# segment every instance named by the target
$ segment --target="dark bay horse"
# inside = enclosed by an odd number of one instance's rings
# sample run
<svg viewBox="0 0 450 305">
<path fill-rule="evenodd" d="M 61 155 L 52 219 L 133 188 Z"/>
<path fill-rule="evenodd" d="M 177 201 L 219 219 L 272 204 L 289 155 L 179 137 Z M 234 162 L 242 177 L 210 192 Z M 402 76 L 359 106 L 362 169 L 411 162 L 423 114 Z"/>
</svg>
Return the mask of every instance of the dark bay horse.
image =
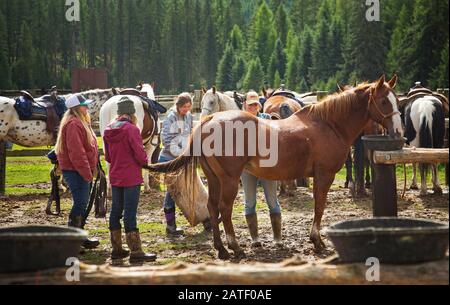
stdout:
<svg viewBox="0 0 450 305">
<path fill-rule="evenodd" d="M 214 246 L 218 253 L 220 259 L 227 259 L 231 256 L 223 244 L 219 227 L 219 215 L 224 227 L 229 247 L 238 256 L 245 255 L 236 239 L 232 219 L 233 205 L 238 192 L 240 177 L 244 170 L 260 178 L 271 180 L 290 180 L 305 177 L 314 177 L 314 186 L 315 214 L 310 237 L 317 251 L 323 250 L 325 246 L 320 235 L 321 220 L 324 213 L 328 191 L 347 158 L 351 146 L 370 118 L 383 125 L 392 136 L 403 134 L 400 116 L 397 106 L 397 97 L 392 89 L 397 81 L 397 76 L 386 83 L 384 76 L 372 84 L 362 84 L 351 90 L 328 97 L 321 103 L 303 108 L 287 119 L 275 121 L 263 120 L 242 111 L 231 111 L 214 114 L 203 119 L 201 124 L 196 127 L 184 155 L 170 162 L 146 166 L 150 171 L 164 173 L 173 172 L 184 168 L 190 164 L 199 162 L 208 180 L 209 192 L 208 208 L 210 213 L 214 236 Z M 249 130 L 245 131 L 244 147 L 238 147 L 239 142 L 234 138 L 232 144 L 227 142 L 227 124 L 255 124 L 266 135 L 272 133 L 277 134 L 277 163 L 271 167 L 262 166 L 268 155 L 259 147 L 258 136 L 255 143 L 248 143 L 251 138 Z M 212 132 L 218 126 L 223 128 L 218 131 L 223 139 L 213 145 L 221 148 L 220 154 L 208 154 L 206 148 Z M 223 152 L 226 147 L 236 151 L 235 155 L 227 156 Z M 254 147 L 258 148 L 255 155 L 249 153 Z M 237 133 L 242 131 L 235 129 L 231 133 Z M 237 151 L 242 149 L 243 153 L 238 155 Z M 229 143 L 225 147 L 222 143 Z"/>
</svg>

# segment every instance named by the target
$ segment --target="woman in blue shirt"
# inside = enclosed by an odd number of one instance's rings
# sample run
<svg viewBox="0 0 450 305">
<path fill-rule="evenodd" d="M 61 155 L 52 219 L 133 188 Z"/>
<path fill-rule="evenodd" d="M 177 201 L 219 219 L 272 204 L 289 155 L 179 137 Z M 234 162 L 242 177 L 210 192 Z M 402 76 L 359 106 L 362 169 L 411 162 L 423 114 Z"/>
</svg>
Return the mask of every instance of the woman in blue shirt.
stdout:
<svg viewBox="0 0 450 305">
<path fill-rule="evenodd" d="M 257 178 L 249 173 L 244 171 L 241 177 L 244 190 L 245 200 L 245 215 L 252 241 L 252 247 L 261 247 L 262 245 L 259 240 L 258 227 L 258 221 L 256 207 L 257 198 L 256 198 L 258 183 L 263 187 L 267 203 L 270 211 L 270 215 L 274 238 L 274 240 L 277 246 L 281 246 L 282 242 L 281 225 L 282 227 L 281 216 L 281 208 L 277 196 L 277 181 L 271 181 Z M 268 114 L 261 113 L 262 107 L 259 101 L 259 97 L 257 93 L 251 90 L 247 95 L 247 99 L 244 105 L 244 111 L 263 119 L 271 119 Z"/>
</svg>

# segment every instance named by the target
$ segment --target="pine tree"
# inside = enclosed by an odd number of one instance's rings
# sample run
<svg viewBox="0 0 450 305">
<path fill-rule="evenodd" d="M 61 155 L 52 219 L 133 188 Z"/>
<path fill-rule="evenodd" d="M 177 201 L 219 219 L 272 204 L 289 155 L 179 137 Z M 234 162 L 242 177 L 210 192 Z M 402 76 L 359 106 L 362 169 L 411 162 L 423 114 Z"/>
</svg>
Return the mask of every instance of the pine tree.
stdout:
<svg viewBox="0 0 450 305">
<path fill-rule="evenodd" d="M 449 83 L 449 41 L 447 40 L 442 49 L 441 57 L 441 61 L 438 67 L 435 68 L 431 74 L 430 85 L 433 89 L 438 88 L 447 87 Z"/>
<path fill-rule="evenodd" d="M 287 62 L 286 56 L 283 45 L 280 39 L 278 39 L 273 53 L 270 59 L 269 65 L 268 68 L 267 79 L 270 85 L 274 86 L 275 80 L 275 75 L 277 71 L 278 73 L 280 78 L 284 79 L 285 75 L 285 71 Z"/>
<path fill-rule="evenodd" d="M 233 84 L 235 84 L 235 89 L 240 90 L 243 88 L 243 79 L 245 75 L 246 71 L 246 65 L 245 61 L 242 56 L 237 56 L 235 57 L 235 61 L 233 65 L 232 74 L 233 80 Z"/>
<path fill-rule="evenodd" d="M 229 43 L 226 48 L 223 56 L 219 63 L 216 81 L 216 84 L 221 90 L 226 91 L 235 90 L 236 83 L 233 84 L 233 71 L 234 51 L 232 46 Z"/>
<path fill-rule="evenodd" d="M 11 76 L 10 67 L 8 61 L 7 33 L 6 22 L 4 16 L 0 11 L 0 72 L 0 89 L 9 89 L 11 86 Z"/>
<path fill-rule="evenodd" d="M 262 2 L 257 11 L 254 18 L 251 31 L 251 52 L 249 55 L 251 58 L 250 54 L 254 54 L 258 56 L 260 60 L 263 67 L 263 70 L 266 74 L 271 54 L 275 46 L 276 37 L 276 33 L 273 22 L 273 15 L 265 1 Z"/>
<path fill-rule="evenodd" d="M 298 64 L 299 66 L 297 72 L 298 73 L 297 77 L 300 77 L 299 82 L 302 80 L 305 82 L 305 87 L 308 88 L 312 85 L 312 81 L 309 77 L 310 72 L 313 65 L 312 48 L 313 39 L 311 31 L 308 26 L 306 27 L 300 38 L 300 44 L 298 48 Z"/>
<path fill-rule="evenodd" d="M 21 89 L 29 89 L 33 88 L 33 69 L 32 65 L 33 59 L 33 51 L 32 38 L 30 29 L 25 22 L 22 25 L 20 35 L 20 41 L 18 45 L 19 50 L 18 53 L 18 58 L 14 65 L 12 69 L 12 77 L 17 87 Z"/>
<path fill-rule="evenodd" d="M 381 22 L 370 22 L 365 18 L 367 9 L 365 2 L 357 0 L 347 0 L 353 9 L 350 14 L 347 35 L 345 41 L 343 54 L 345 63 L 341 72 L 345 79 L 340 81 L 351 83 L 354 82 L 359 82 L 363 80 L 374 80 L 379 78 L 385 71 L 386 41 Z"/>
<path fill-rule="evenodd" d="M 251 61 L 249 65 L 247 73 L 244 79 L 243 85 L 244 89 L 248 91 L 251 90 L 259 91 L 265 85 L 265 81 L 263 68 L 261 62 L 259 58 L 256 58 Z"/>
<path fill-rule="evenodd" d="M 284 46 L 286 46 L 287 42 L 287 36 L 291 28 L 291 22 L 283 4 L 282 3 L 276 9 L 276 13 L 274 18 L 275 22 L 276 30 L 277 34 L 283 45 Z"/>
</svg>

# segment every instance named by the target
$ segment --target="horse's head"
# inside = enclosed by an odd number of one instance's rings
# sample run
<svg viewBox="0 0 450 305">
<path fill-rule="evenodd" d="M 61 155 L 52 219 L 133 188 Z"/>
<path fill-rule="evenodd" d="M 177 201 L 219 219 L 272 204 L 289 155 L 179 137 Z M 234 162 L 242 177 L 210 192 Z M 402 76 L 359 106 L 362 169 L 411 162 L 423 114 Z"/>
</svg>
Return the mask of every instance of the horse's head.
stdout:
<svg viewBox="0 0 450 305">
<path fill-rule="evenodd" d="M 387 129 L 390 136 L 403 136 L 403 129 L 401 121 L 400 111 L 398 109 L 398 98 L 393 89 L 394 89 L 397 83 L 397 78 L 396 74 L 388 83 L 385 80 L 384 74 L 379 80 L 371 85 L 368 89 L 370 92 L 368 109 L 371 119 L 380 124 L 386 129 Z"/>
<path fill-rule="evenodd" d="M 221 111 L 220 106 L 220 97 L 215 87 L 213 87 L 213 88 L 207 91 L 203 89 L 204 94 L 201 103 L 202 110 L 201 117 L 204 117 L 215 113 Z"/>
<path fill-rule="evenodd" d="M 156 97 L 154 91 L 154 82 L 152 85 L 147 83 L 140 83 L 137 87 L 137 88 L 141 93 L 143 95 L 147 97 L 152 100 L 156 100 Z"/>
</svg>

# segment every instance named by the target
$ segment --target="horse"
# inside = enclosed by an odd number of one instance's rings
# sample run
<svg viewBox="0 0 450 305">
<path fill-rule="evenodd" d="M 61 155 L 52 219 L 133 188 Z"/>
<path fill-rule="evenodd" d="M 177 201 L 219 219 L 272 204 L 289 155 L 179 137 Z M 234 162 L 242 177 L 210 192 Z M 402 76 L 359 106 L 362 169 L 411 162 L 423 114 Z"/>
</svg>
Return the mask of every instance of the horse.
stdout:
<svg viewBox="0 0 450 305">
<path fill-rule="evenodd" d="M 5 97 L 0 97 L 0 141 L 8 141 L 21 146 L 28 147 L 51 146 L 55 145 L 55 138 L 53 133 L 47 131 L 47 126 L 45 121 L 37 120 L 21 120 L 14 107 L 16 101 L 13 99 Z M 99 110 L 104 103 L 111 97 L 115 95 L 115 89 L 102 90 L 98 89 L 79 93 L 77 94 L 86 96 L 88 99 L 92 99 L 94 101 L 89 107 L 89 111 L 92 121 L 94 122 L 98 120 Z M 69 97 L 65 94 L 64 98 Z"/>
<path fill-rule="evenodd" d="M 231 111 L 214 114 L 203 118 L 201 123 L 194 130 L 185 153 L 173 161 L 156 165 L 149 165 L 144 167 L 153 172 L 166 173 L 176 171 L 193 163 L 200 163 L 208 181 L 209 191 L 208 207 L 211 217 L 214 239 L 214 245 L 220 259 L 229 259 L 230 255 L 223 245 L 219 228 L 219 216 L 224 225 L 229 249 L 233 250 L 237 257 L 246 256 L 236 239 L 232 218 L 233 205 L 238 192 L 240 175 L 245 170 L 260 178 L 271 180 L 290 180 L 305 177 L 313 177 L 315 208 L 313 225 L 311 231 L 310 238 L 318 253 L 326 247 L 320 236 L 321 221 L 326 204 L 327 195 L 336 175 L 341 169 L 348 155 L 351 146 L 369 120 L 371 119 L 384 126 L 391 136 L 400 136 L 404 133 L 397 105 L 397 97 L 393 89 L 398 81 L 396 75 L 387 83 L 383 75 L 379 80 L 373 83 L 364 83 L 351 90 L 329 96 L 320 103 L 303 108 L 287 119 L 275 121 L 263 120 L 242 111 Z M 264 137 L 252 137 L 249 129 L 244 132 L 244 147 L 238 147 L 238 141 L 230 138 L 229 132 L 238 133 L 241 124 L 255 126 Z M 277 161 L 275 165 L 264 162 L 272 162 L 272 154 L 267 161 L 267 152 L 259 147 L 258 139 L 263 143 L 276 134 L 275 144 Z M 229 130 L 230 124 L 236 124 L 237 128 Z M 219 153 L 211 153 L 210 149 L 216 149 Z M 228 153 L 223 156 L 225 147 Z M 250 143 L 251 138 L 257 141 Z M 216 141 L 211 140 L 212 135 Z"/>
<path fill-rule="evenodd" d="M 344 187 L 349 189 L 352 197 L 358 196 L 363 197 L 367 195 L 366 190 L 371 188 L 371 164 L 368 151 L 364 147 L 362 140 L 362 136 L 382 134 L 383 130 L 380 125 L 375 122 L 370 120 L 363 129 L 361 136 L 356 139 L 354 146 L 355 150 L 354 155 L 354 159 L 350 151 L 346 164 L 345 162 L 346 172 L 346 179 Z M 338 85 L 339 92 L 343 92 L 352 89 L 352 86 L 343 86 L 339 84 Z M 356 185 L 353 179 L 353 164 L 355 165 L 356 175 Z M 364 182 L 364 177 L 365 175 L 365 185 Z"/>
<path fill-rule="evenodd" d="M 143 144 L 149 160 L 156 160 L 152 157 L 160 143 L 159 138 L 157 121 L 144 109 L 144 105 L 142 100 L 139 96 L 133 95 L 124 95 L 133 101 L 136 109 L 137 125 L 141 131 L 141 135 L 143 140 Z M 101 108 L 100 111 L 100 120 L 99 125 L 102 138 L 107 127 L 117 116 L 118 104 L 123 95 L 116 95 L 107 100 Z M 156 99 L 153 88 L 150 84 L 141 84 L 137 87 L 140 88 L 140 93 L 152 100 Z M 150 192 L 150 178 L 147 171 L 144 175 L 144 188 L 145 192 Z M 109 172 L 109 164 L 107 164 L 107 172 Z M 110 186 L 109 179 L 108 177 L 108 186 Z"/>
<path fill-rule="evenodd" d="M 201 113 L 201 118 L 216 113 L 231 110 L 241 110 L 240 106 L 230 94 L 225 94 L 217 91 L 216 87 L 212 87 L 209 91 L 202 87 L 203 95 L 204 93 L 201 103 L 202 110 Z"/>
<path fill-rule="evenodd" d="M 418 148 L 441 148 L 444 146 L 445 128 L 445 116 L 443 104 L 438 98 L 432 95 L 427 95 L 411 101 L 405 108 L 404 122 L 405 126 L 405 135 L 407 139 L 407 143 Z M 423 196 L 427 195 L 427 174 L 429 165 L 424 164 L 420 164 L 421 188 L 420 195 Z M 436 164 L 432 164 L 432 180 L 434 193 L 438 195 L 442 195 L 442 189 L 439 182 L 438 168 Z M 417 189 L 417 164 L 413 164 L 413 179 L 411 189 Z"/>
</svg>

